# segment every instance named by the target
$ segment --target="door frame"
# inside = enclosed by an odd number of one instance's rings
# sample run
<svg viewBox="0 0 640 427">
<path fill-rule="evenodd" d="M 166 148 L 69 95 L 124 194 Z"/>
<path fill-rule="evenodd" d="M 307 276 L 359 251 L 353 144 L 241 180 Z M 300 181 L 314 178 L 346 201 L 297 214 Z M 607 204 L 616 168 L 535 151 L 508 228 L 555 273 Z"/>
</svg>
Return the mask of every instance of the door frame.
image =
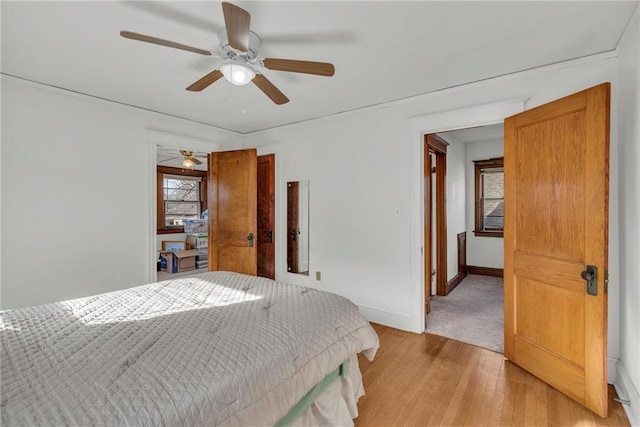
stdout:
<svg viewBox="0 0 640 427">
<path fill-rule="evenodd" d="M 446 192 L 446 156 L 448 143 L 435 134 L 426 134 L 425 138 L 425 157 L 431 153 L 435 154 L 435 165 L 431 165 L 435 170 L 435 175 L 431 174 L 423 165 L 423 172 L 428 182 L 432 184 L 432 177 L 435 176 L 436 190 L 435 189 L 436 210 L 435 214 L 436 244 L 436 295 L 443 296 L 448 294 L 447 283 L 447 237 Z M 425 266 L 433 268 L 432 259 L 434 216 L 432 210 L 433 195 L 431 190 L 427 209 L 425 205 Z M 427 278 L 432 276 L 428 268 L 425 272 L 425 290 L 431 288 L 431 283 L 427 284 Z M 429 224 L 426 224 L 427 218 L 429 218 Z M 430 215 L 426 214 L 428 210 Z"/>
<path fill-rule="evenodd" d="M 411 180 L 411 210 L 410 215 L 411 243 L 411 303 L 410 316 L 407 320 L 407 329 L 417 333 L 425 332 L 425 277 L 424 270 L 425 262 L 424 237 L 425 223 L 424 200 L 424 147 L 425 135 L 452 130 L 502 123 L 506 117 L 525 111 L 525 99 L 515 99 L 428 115 L 411 119 L 411 131 L 414 136 L 411 148 L 411 162 L 410 166 Z"/>
</svg>

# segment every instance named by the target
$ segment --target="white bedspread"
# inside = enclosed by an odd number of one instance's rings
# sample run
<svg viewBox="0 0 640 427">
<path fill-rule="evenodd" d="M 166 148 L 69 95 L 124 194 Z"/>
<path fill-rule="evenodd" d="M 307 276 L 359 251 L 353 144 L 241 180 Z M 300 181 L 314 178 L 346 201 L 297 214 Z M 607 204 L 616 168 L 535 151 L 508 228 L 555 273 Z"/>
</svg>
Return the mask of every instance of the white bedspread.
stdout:
<svg viewBox="0 0 640 427">
<path fill-rule="evenodd" d="M 86 298 L 1 312 L 1 418 L 3 426 L 22 425 L 272 425 L 314 385 L 346 359 L 361 351 L 371 360 L 378 346 L 378 337 L 354 304 L 335 294 L 255 277 L 226 272 L 212 272 L 193 277 L 167 281 Z"/>
</svg>

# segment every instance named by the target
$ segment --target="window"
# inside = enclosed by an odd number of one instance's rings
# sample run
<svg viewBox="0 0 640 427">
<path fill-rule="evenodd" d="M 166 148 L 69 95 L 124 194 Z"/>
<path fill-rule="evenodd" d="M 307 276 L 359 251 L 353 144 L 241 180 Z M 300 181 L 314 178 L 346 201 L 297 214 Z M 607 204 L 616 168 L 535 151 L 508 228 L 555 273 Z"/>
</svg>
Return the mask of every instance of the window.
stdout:
<svg viewBox="0 0 640 427">
<path fill-rule="evenodd" d="M 184 233 L 183 221 L 187 219 L 199 219 L 206 206 L 206 171 L 186 170 L 168 167 L 158 166 L 157 171 L 157 209 L 158 213 L 157 226 L 158 234 L 175 233 Z"/>
<path fill-rule="evenodd" d="M 495 158 L 487 160 L 474 161 L 475 167 L 475 228 L 474 232 L 476 236 L 497 237 L 503 237 L 504 221 L 504 162 L 503 158 Z"/>
</svg>

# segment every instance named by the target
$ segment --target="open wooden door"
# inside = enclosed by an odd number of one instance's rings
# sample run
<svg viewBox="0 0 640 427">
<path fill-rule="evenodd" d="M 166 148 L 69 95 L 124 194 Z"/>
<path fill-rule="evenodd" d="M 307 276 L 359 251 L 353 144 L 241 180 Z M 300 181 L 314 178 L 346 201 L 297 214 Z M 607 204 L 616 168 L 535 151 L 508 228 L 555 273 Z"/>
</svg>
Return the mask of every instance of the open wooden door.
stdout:
<svg viewBox="0 0 640 427">
<path fill-rule="evenodd" d="M 601 416 L 607 416 L 607 287 L 609 135 L 609 99 L 610 85 L 606 83 L 505 119 L 505 356 L 512 361 Z"/>
<path fill-rule="evenodd" d="M 209 270 L 232 271 L 256 276 L 257 270 L 257 257 L 256 246 L 257 224 L 256 212 L 257 200 L 257 155 L 255 149 L 212 153 L 209 157 L 209 195 L 208 199 L 210 220 L 209 225 Z"/>
</svg>

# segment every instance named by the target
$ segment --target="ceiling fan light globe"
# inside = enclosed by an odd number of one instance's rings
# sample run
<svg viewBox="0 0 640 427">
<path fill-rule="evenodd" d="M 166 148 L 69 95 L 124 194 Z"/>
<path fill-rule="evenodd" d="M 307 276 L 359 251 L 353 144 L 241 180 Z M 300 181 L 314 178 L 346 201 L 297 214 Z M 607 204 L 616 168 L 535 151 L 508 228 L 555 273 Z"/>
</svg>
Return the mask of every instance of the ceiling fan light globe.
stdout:
<svg viewBox="0 0 640 427">
<path fill-rule="evenodd" d="M 194 169 L 195 164 L 192 159 L 186 158 L 184 159 L 182 164 L 184 168 Z"/>
<path fill-rule="evenodd" d="M 220 67 L 220 71 L 221 71 L 226 80 L 233 84 L 238 86 L 245 85 L 252 81 L 256 74 L 252 69 L 246 66 L 239 64 L 225 64 Z"/>
</svg>

